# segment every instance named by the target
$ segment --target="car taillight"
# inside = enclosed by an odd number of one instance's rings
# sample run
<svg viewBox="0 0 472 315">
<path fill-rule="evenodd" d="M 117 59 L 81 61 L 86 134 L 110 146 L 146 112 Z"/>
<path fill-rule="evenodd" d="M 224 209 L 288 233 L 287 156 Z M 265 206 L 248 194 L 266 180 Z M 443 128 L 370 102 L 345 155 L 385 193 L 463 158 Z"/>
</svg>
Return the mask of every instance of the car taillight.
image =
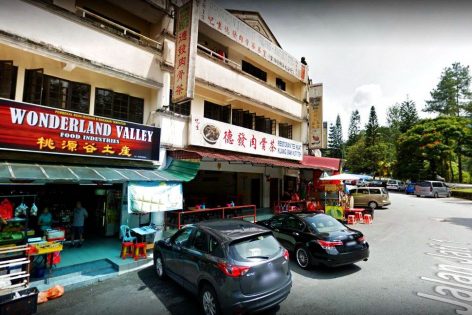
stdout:
<svg viewBox="0 0 472 315">
<path fill-rule="evenodd" d="M 365 243 L 366 242 L 364 236 L 362 236 L 357 239 L 359 243 Z"/>
<path fill-rule="evenodd" d="M 434 191 L 433 190 L 432 186 L 431 188 L 430 186 L 430 192 Z"/>
<path fill-rule="evenodd" d="M 218 263 L 218 268 L 226 275 L 230 277 L 238 277 L 243 276 L 247 273 L 250 268 L 251 267 L 243 266 L 237 266 L 231 265 L 225 262 L 222 262 Z"/>
<path fill-rule="evenodd" d="M 343 245 L 342 241 L 329 241 L 317 240 L 318 244 L 324 249 L 328 249 L 335 248 L 335 246 L 338 246 Z"/>
<path fill-rule="evenodd" d="M 285 259 L 286 260 L 288 261 L 289 259 L 289 253 L 287 249 L 284 249 L 283 256 Z"/>
</svg>

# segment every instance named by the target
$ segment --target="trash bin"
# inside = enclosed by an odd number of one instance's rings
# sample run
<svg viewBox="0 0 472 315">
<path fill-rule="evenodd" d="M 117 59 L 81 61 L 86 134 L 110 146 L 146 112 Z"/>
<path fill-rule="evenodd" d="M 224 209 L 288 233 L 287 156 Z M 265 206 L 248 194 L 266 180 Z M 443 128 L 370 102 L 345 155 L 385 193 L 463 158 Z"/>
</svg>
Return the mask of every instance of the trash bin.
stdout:
<svg viewBox="0 0 472 315">
<path fill-rule="evenodd" d="M 37 299 L 39 291 L 36 287 L 24 289 L 3 295 L 0 296 L 0 315 L 14 315 L 18 314 L 27 315 L 35 314 L 37 310 Z"/>
</svg>

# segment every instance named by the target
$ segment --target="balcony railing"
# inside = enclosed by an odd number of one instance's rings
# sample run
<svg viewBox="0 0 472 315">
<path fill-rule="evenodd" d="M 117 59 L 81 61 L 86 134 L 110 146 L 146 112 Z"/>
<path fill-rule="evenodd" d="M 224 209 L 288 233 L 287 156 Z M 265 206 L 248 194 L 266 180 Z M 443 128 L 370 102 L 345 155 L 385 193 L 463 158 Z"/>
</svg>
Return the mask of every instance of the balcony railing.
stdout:
<svg viewBox="0 0 472 315">
<path fill-rule="evenodd" d="M 93 19 L 104 23 L 99 26 L 102 28 L 108 27 L 107 28 L 112 30 L 120 35 L 124 36 L 128 38 L 133 37 L 131 38 L 136 38 L 139 43 L 149 47 L 155 48 L 158 50 L 162 50 L 162 44 L 156 41 L 137 32 L 125 27 L 124 26 L 114 22 L 94 13 L 87 10 L 81 7 L 77 6 L 76 9 L 80 11 L 80 15 L 85 19 L 88 17 L 92 17 Z"/>
<path fill-rule="evenodd" d="M 225 63 L 234 68 L 238 70 L 241 70 L 241 65 L 230 59 L 229 59 L 222 55 L 202 45 L 198 44 L 198 48 L 214 59 Z"/>
</svg>

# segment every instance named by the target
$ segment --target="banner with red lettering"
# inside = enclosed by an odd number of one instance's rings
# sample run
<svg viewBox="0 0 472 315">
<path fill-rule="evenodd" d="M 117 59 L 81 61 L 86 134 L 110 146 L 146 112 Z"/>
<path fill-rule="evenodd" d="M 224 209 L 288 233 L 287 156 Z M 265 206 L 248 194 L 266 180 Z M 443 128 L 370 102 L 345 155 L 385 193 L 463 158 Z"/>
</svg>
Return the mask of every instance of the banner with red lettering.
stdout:
<svg viewBox="0 0 472 315">
<path fill-rule="evenodd" d="M 60 154 L 138 160 L 159 160 L 160 128 L 131 123 L 102 117 L 94 116 L 42 106 L 16 102 L 0 98 L 0 149 L 19 151 L 31 151 L 52 154 Z"/>
</svg>

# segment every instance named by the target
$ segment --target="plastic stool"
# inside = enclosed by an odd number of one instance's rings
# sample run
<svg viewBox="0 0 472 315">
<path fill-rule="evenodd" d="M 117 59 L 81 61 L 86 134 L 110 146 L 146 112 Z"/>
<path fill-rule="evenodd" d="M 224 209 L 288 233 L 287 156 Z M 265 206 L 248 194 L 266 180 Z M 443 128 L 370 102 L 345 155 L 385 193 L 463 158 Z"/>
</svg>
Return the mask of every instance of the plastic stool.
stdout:
<svg viewBox="0 0 472 315">
<path fill-rule="evenodd" d="M 132 242 L 122 242 L 121 251 L 121 257 L 122 259 L 126 259 L 128 257 L 134 257 L 134 243 Z"/>
<path fill-rule="evenodd" d="M 371 224 L 372 222 L 372 216 L 369 214 L 364 214 L 363 219 L 363 223 L 366 224 Z"/>
<path fill-rule="evenodd" d="M 361 222 L 363 221 L 363 216 L 362 212 L 357 212 L 356 211 L 355 216 L 356 221 Z"/>
<path fill-rule="evenodd" d="M 134 260 L 138 260 L 140 258 L 145 258 L 146 260 L 147 256 L 146 247 L 146 243 L 136 243 L 134 248 Z"/>
<path fill-rule="evenodd" d="M 355 224 L 356 222 L 356 220 L 355 215 L 348 215 L 347 222 L 347 224 Z"/>
</svg>

